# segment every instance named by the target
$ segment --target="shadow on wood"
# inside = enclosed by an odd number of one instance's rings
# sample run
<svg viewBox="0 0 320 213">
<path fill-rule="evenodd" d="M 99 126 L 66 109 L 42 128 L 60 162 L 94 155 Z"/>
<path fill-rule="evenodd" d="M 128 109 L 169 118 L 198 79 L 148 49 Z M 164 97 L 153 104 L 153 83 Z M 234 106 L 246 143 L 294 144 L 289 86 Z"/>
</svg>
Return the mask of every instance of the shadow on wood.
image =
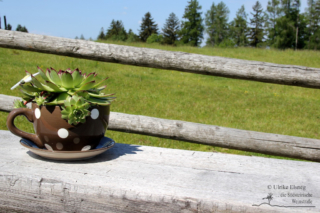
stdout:
<svg viewBox="0 0 320 213">
<path fill-rule="evenodd" d="M 28 155 L 33 158 L 42 161 L 49 162 L 53 162 L 63 164 L 91 164 L 98 163 L 115 160 L 115 159 L 120 158 L 124 155 L 132 155 L 136 154 L 141 151 L 139 148 L 141 146 L 136 145 L 124 144 L 115 143 L 117 144 L 112 148 L 101 154 L 96 157 L 90 159 L 75 161 L 68 161 L 64 160 L 62 161 L 43 158 L 35 154 L 30 151 L 27 152 Z"/>
</svg>

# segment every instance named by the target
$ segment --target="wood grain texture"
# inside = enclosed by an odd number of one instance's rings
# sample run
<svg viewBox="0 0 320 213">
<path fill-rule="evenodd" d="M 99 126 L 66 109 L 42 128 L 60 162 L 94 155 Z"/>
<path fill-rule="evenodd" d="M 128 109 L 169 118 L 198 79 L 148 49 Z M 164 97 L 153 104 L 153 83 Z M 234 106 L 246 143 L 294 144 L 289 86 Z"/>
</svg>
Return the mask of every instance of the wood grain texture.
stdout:
<svg viewBox="0 0 320 213">
<path fill-rule="evenodd" d="M 19 144 L 19 138 L 6 131 L 0 130 L 0 153 L 1 157 L 0 166 L 0 211 L 5 210 L 19 212 L 247 212 L 320 212 L 320 164 L 316 163 L 262 158 L 218 153 L 200 152 L 121 144 L 94 158 L 85 161 L 67 162 L 62 162 L 46 160 L 33 154 Z M 252 206 L 266 201 L 262 199 L 270 193 L 274 195 L 270 204 L 281 206 L 298 206 L 292 203 L 292 198 L 280 197 L 281 193 L 296 193 L 311 194 L 312 204 L 303 204 L 314 207 L 272 207 L 266 204 L 258 206 Z M 277 189 L 278 185 L 286 185 L 306 186 L 305 190 L 295 190 Z"/>
<path fill-rule="evenodd" d="M 110 121 L 108 128 L 110 130 L 147 135 L 158 137 L 203 144 L 248 151 L 267 154 L 289 157 L 320 162 L 320 140 L 290 136 L 252 131 L 242 130 L 217 126 L 188 122 L 177 120 L 171 120 L 145 116 L 139 115 L 133 115 L 115 112 L 111 112 Z M 0 95 L 0 110 L 4 110 L 9 111 L 13 109 L 13 105 L 11 105 L 16 97 L 12 96 Z"/>
<path fill-rule="evenodd" d="M 110 124 L 108 129 L 130 133 L 134 133 L 178 140 L 215 146 L 254 152 L 295 158 L 320 162 L 320 140 L 275 134 L 251 131 L 223 127 L 211 125 L 174 120 L 163 119 L 139 115 L 134 115 L 112 112 L 110 118 Z"/>
<path fill-rule="evenodd" d="M 71 39 L 48 36 L 26 33 L 14 31 L 0 30 L 0 47 L 10 48 L 60 55 L 89 59 L 93 60 L 132 65 L 182 71 L 208 75 L 221 76 L 231 78 L 242 79 L 265 82 L 314 88 L 320 88 L 320 69 L 307 67 L 269 63 L 220 57 L 169 51 L 146 48 L 141 48 L 118 45 L 110 44 L 106 44 L 89 41 Z"/>
</svg>

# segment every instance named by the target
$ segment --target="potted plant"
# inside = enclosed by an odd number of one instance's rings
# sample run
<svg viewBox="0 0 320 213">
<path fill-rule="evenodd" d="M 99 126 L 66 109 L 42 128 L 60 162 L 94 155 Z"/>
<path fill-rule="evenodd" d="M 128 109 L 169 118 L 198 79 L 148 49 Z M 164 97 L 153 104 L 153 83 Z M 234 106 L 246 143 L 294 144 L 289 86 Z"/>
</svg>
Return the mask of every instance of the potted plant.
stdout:
<svg viewBox="0 0 320 213">
<path fill-rule="evenodd" d="M 19 87 L 22 94 L 22 101 L 18 100 L 14 102 L 15 109 L 8 114 L 7 123 L 8 128 L 13 134 L 32 141 L 40 148 L 45 148 L 52 151 L 81 151 L 89 150 L 96 147 L 99 142 L 104 136 L 109 122 L 110 104 L 116 97 L 110 97 L 114 94 L 106 94 L 102 92 L 106 87 L 104 84 L 105 79 L 100 82 L 96 82 L 96 73 L 85 74 L 79 69 L 72 70 L 70 69 L 57 71 L 52 68 L 48 68 L 45 72 L 38 67 L 38 73 L 32 74 L 27 71 L 27 75 L 12 88 Z M 14 124 L 14 118 L 19 115 L 24 115 L 34 126 L 35 134 L 26 133 L 17 128 Z M 26 104 L 32 102 L 32 109 L 27 109 Z"/>
</svg>

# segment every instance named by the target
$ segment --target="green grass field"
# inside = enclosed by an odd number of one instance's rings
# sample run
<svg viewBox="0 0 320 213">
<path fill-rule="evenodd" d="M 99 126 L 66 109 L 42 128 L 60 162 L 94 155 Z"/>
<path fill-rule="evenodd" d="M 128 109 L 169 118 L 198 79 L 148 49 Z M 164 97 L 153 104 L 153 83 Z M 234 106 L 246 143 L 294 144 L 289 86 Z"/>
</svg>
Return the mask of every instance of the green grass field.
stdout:
<svg viewBox="0 0 320 213">
<path fill-rule="evenodd" d="M 99 72 L 100 79 L 109 76 L 106 92 L 116 93 L 117 99 L 112 105 L 111 110 L 117 112 L 188 121 L 234 128 L 257 131 L 320 139 L 319 132 L 320 110 L 319 112 L 320 96 L 319 90 L 255 82 L 172 71 L 150 68 L 146 68 L 93 61 L 31 52 L 0 48 L 0 94 L 20 96 L 18 89 L 12 91 L 9 89 L 25 75 L 24 71 L 37 72 L 36 66 L 38 65 L 43 68 L 52 67 L 56 69 L 79 68 L 86 72 Z M 115 44 L 155 48 L 161 49 L 227 57 L 262 61 L 283 64 L 291 64 L 320 68 L 320 52 L 310 51 L 283 51 L 248 48 L 236 48 L 228 49 L 210 48 L 176 47 L 135 43 L 130 44 L 120 42 Z M 158 146 L 162 147 L 204 151 L 215 151 L 227 153 L 273 157 L 265 155 L 190 143 L 139 135 L 123 133 L 112 131 L 107 131 L 106 135 L 119 143 Z M 33 131 L 32 124 L 28 123 L 25 118 L 18 118 L 16 122 L 20 128 L 30 132 Z M 6 112 L 0 112 L 0 129 L 6 130 Z"/>
</svg>

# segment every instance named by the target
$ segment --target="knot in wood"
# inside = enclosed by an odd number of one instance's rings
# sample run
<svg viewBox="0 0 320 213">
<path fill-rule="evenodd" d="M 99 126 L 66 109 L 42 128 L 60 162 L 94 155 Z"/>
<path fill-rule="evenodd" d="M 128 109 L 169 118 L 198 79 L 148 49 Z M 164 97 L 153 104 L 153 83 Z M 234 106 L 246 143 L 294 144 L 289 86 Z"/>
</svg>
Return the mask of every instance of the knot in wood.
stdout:
<svg viewBox="0 0 320 213">
<path fill-rule="evenodd" d="M 181 123 L 176 123 L 176 125 L 178 128 L 182 128 L 183 126 L 183 124 Z"/>
</svg>

